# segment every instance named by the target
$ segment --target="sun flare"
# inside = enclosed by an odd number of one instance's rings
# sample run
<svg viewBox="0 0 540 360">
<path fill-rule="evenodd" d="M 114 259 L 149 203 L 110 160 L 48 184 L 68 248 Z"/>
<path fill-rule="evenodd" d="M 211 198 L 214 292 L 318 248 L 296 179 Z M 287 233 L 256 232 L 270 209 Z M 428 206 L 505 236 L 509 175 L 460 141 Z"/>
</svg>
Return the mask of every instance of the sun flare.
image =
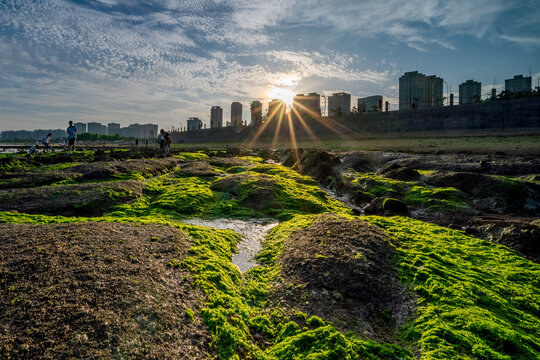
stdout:
<svg viewBox="0 0 540 360">
<path fill-rule="evenodd" d="M 282 100 L 285 104 L 290 105 L 293 103 L 293 98 L 296 94 L 291 90 L 289 89 L 272 86 L 268 94 L 269 98 L 274 99 L 278 99 Z"/>
</svg>

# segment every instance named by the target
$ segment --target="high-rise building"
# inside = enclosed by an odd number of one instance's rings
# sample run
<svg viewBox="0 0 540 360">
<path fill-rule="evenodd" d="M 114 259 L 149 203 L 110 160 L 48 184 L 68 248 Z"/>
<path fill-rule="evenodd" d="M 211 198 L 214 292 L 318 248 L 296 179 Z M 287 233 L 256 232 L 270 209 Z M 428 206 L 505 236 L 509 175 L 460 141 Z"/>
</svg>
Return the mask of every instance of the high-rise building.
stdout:
<svg viewBox="0 0 540 360">
<path fill-rule="evenodd" d="M 269 121 L 273 119 L 278 119 L 283 118 L 286 112 L 286 105 L 282 100 L 278 99 L 273 99 L 268 105 L 267 121 Z"/>
<path fill-rule="evenodd" d="M 83 134 L 87 132 L 87 124 L 85 123 L 79 122 L 75 122 L 74 125 L 77 129 L 77 134 Z M 66 127 L 67 129 L 67 126 Z"/>
<path fill-rule="evenodd" d="M 152 124 L 142 124 L 134 123 L 136 124 L 131 124 L 127 127 L 120 128 L 120 135 L 124 137 L 130 137 L 135 138 L 148 139 L 148 138 L 152 139 L 157 137 L 158 125 Z"/>
<path fill-rule="evenodd" d="M 517 93 L 523 91 L 531 90 L 532 88 L 532 78 L 531 76 L 525 77 L 522 76 L 524 75 L 516 75 L 511 79 L 506 79 L 505 82 L 505 90 L 510 92 L 513 93 Z"/>
<path fill-rule="evenodd" d="M 316 93 L 309 93 L 308 95 L 298 94 L 293 99 L 293 109 L 292 116 L 295 121 L 298 118 L 304 119 L 311 118 L 320 118 L 321 114 L 320 99 L 320 95 Z"/>
<path fill-rule="evenodd" d="M 231 105 L 231 126 L 239 127 L 242 126 L 243 121 L 242 118 L 242 104 L 238 102 L 233 102 Z"/>
<path fill-rule="evenodd" d="M 335 117 L 339 115 L 349 115 L 351 108 L 351 94 L 343 92 L 338 93 L 334 93 L 328 97 L 328 115 Z"/>
<path fill-rule="evenodd" d="M 383 96 L 379 95 L 373 95 L 375 96 L 370 96 L 362 98 L 357 99 L 357 109 L 359 113 L 365 113 L 375 111 L 382 111 L 383 103 Z"/>
<path fill-rule="evenodd" d="M 251 124 L 255 126 L 258 126 L 262 124 L 262 103 L 259 101 L 253 101 L 250 108 L 251 112 Z"/>
<path fill-rule="evenodd" d="M 107 133 L 107 126 L 97 122 L 90 122 L 86 125 L 88 126 L 87 131 L 89 133 L 101 135 L 106 135 Z"/>
<path fill-rule="evenodd" d="M 443 79 L 436 76 L 435 75 L 427 76 L 417 71 L 405 72 L 399 79 L 399 109 L 401 110 L 421 108 L 425 108 L 443 105 Z"/>
<path fill-rule="evenodd" d="M 198 130 L 202 128 L 202 122 L 199 118 L 195 117 L 190 117 L 187 121 L 187 130 L 190 131 Z"/>
<path fill-rule="evenodd" d="M 107 131 L 108 135 L 120 135 L 120 124 L 118 123 L 108 123 L 107 126 Z"/>
<path fill-rule="evenodd" d="M 223 125 L 223 110 L 221 107 L 217 106 L 213 106 L 211 109 L 210 127 L 213 128 L 221 128 Z"/>
<path fill-rule="evenodd" d="M 459 105 L 463 104 L 479 102 L 481 98 L 481 83 L 476 81 L 471 80 L 467 80 L 467 81 L 459 85 Z"/>
</svg>

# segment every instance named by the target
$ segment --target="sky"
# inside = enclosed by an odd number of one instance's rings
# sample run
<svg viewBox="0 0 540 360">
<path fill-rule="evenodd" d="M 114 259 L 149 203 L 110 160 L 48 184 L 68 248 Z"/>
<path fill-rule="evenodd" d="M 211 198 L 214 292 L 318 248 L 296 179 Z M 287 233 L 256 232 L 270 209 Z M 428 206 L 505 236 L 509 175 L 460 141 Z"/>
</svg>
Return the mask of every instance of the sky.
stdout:
<svg viewBox="0 0 540 360">
<path fill-rule="evenodd" d="M 533 76 L 533 88 L 540 80 L 540 0 L 423 0 L 301 0 L 183 0 L 154 0 L 148 1 L 112 0 L 67 1 L 63 0 L 18 1 L 0 0 L 0 130 L 64 128 L 69 120 L 80 122 L 116 122 L 124 126 L 134 123 L 154 123 L 165 129 L 184 127 L 189 117 L 194 116 L 209 124 L 210 107 L 217 105 L 224 109 L 224 122 L 230 120 L 230 103 L 237 100 L 244 105 L 243 118 L 250 122 L 249 103 L 255 99 L 266 103 L 273 98 L 282 98 L 290 104 L 292 94 L 314 92 L 326 95 L 342 91 L 352 94 L 354 104 L 357 97 L 380 95 L 390 102 L 390 109 L 398 109 L 398 79 L 404 72 L 417 70 L 427 75 L 435 74 L 445 79 L 444 92 L 454 92 L 457 101 L 459 84 L 469 79 L 481 81 L 483 93 L 487 94 L 494 85 L 500 91 L 504 86 L 504 80 L 518 74 Z"/>
</svg>

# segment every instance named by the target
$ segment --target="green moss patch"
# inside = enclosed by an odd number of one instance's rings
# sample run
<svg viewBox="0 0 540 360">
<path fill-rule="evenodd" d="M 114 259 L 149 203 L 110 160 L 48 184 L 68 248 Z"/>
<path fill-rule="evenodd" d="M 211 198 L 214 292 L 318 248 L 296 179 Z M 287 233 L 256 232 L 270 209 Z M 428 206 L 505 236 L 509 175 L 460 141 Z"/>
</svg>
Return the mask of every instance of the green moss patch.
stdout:
<svg viewBox="0 0 540 360">
<path fill-rule="evenodd" d="M 440 210 L 450 210 L 454 209 L 467 210 L 472 210 L 464 199 L 463 193 L 454 188 L 430 188 L 423 186 L 414 185 L 409 189 L 404 198 L 405 203 L 409 205 L 413 204 L 416 205 L 426 205 L 430 208 Z"/>
<path fill-rule="evenodd" d="M 404 336 L 417 342 L 422 351 L 422 359 L 455 359 L 459 358 L 498 359 L 531 359 L 540 357 L 540 266 L 525 259 L 505 247 L 467 236 L 461 232 L 402 217 L 387 218 L 377 217 L 367 217 L 363 219 L 383 228 L 402 245 L 398 250 L 399 266 L 402 278 L 413 287 L 419 298 L 418 317 L 403 329 Z"/>
<path fill-rule="evenodd" d="M 176 158 L 183 160 L 201 160 L 208 159 L 208 155 L 204 153 L 200 152 L 181 152 L 172 156 Z"/>
</svg>

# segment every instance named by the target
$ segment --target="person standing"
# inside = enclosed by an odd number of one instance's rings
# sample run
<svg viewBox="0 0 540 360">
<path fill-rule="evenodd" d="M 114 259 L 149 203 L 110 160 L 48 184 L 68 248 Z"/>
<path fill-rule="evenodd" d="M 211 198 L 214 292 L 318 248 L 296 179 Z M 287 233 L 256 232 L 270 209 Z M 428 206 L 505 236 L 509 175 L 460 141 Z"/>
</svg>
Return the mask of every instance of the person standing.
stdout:
<svg viewBox="0 0 540 360">
<path fill-rule="evenodd" d="M 77 135 L 77 128 L 73 125 L 73 121 L 69 121 L 69 126 L 66 131 L 68 135 L 68 148 L 71 154 L 71 151 L 75 152 L 75 143 Z"/>
<path fill-rule="evenodd" d="M 164 129 L 161 129 L 157 139 L 159 146 L 161 150 L 164 150 L 165 146 L 165 133 Z"/>
<path fill-rule="evenodd" d="M 44 152 L 48 152 L 50 145 L 50 139 L 52 135 L 52 133 L 48 133 L 43 139 L 42 142 L 44 146 Z"/>
<path fill-rule="evenodd" d="M 172 143 L 172 139 L 169 133 L 167 132 L 165 132 L 164 137 L 165 137 L 165 141 L 164 152 L 165 155 L 169 153 L 170 147 Z"/>
</svg>

